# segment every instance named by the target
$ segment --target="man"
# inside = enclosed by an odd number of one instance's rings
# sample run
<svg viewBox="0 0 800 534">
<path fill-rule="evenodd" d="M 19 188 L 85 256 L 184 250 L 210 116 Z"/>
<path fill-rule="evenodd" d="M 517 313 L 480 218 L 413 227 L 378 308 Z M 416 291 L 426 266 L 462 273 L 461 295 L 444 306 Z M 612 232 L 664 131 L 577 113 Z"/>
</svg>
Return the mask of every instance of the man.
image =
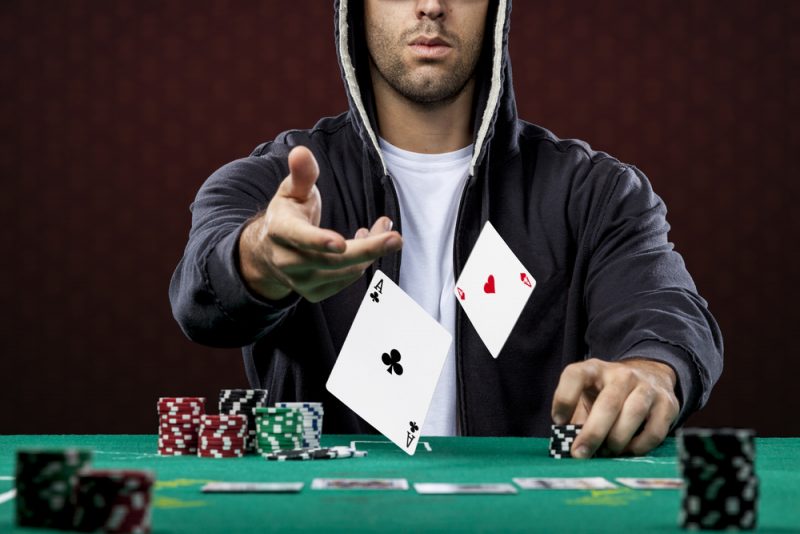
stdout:
<svg viewBox="0 0 800 534">
<path fill-rule="evenodd" d="M 242 346 L 250 384 L 269 389 L 270 400 L 324 400 L 327 432 L 368 433 L 374 430 L 325 391 L 324 385 L 376 266 L 389 275 L 455 337 L 422 434 L 476 435 L 547 435 L 551 421 L 585 423 L 572 454 L 586 458 L 598 452 L 643 454 L 659 444 L 671 428 L 705 403 L 722 367 L 722 336 L 678 255 L 667 240 L 666 209 L 641 172 L 579 141 L 559 139 L 546 130 L 517 118 L 507 46 L 511 5 L 505 0 L 340 0 L 336 2 L 337 51 L 350 105 L 348 113 L 322 120 L 311 130 L 291 130 L 258 147 L 250 157 L 234 161 L 215 172 L 197 194 L 188 246 L 169 287 L 174 315 L 189 338 L 214 346 Z M 538 283 L 497 360 L 492 358 L 452 295 L 453 286 L 485 221 L 491 222 Z"/>
</svg>

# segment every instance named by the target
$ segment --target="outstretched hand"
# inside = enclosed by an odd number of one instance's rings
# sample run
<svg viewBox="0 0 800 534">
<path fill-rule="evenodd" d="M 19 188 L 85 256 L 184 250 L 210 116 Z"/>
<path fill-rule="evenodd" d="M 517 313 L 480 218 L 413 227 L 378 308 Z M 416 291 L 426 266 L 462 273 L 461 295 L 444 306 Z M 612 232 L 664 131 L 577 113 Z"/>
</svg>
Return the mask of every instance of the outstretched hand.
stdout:
<svg viewBox="0 0 800 534">
<path fill-rule="evenodd" d="M 572 456 L 579 458 L 589 458 L 603 446 L 603 451 L 611 455 L 629 454 L 643 455 L 659 445 L 665 438 L 680 409 L 675 392 L 676 376 L 671 367 L 661 362 L 637 358 L 614 362 L 592 359 L 568 365 L 563 371 L 553 399 L 552 416 L 556 424 L 576 423 L 584 426 L 572 446 Z"/>
<path fill-rule="evenodd" d="M 289 153 L 289 174 L 280 185 L 277 192 L 262 215 L 251 221 L 242 233 L 239 244 L 240 270 L 245 281 L 251 290 L 270 300 L 276 300 L 288 296 L 293 290 L 311 302 L 317 302 L 337 293 L 358 279 L 374 261 L 385 254 L 399 250 L 403 244 L 399 232 L 391 231 L 392 221 L 386 217 L 380 217 L 369 230 L 360 227 L 351 240 L 334 231 L 319 227 L 322 201 L 316 182 L 319 175 L 319 167 L 311 151 L 299 145 Z"/>
</svg>

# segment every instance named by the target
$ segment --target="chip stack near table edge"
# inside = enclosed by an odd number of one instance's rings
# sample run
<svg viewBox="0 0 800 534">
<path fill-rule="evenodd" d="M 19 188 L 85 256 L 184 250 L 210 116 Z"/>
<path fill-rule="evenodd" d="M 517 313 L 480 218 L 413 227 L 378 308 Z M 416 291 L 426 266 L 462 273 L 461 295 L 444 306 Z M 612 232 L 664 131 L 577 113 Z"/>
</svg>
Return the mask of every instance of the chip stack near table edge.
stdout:
<svg viewBox="0 0 800 534">
<path fill-rule="evenodd" d="M 551 425 L 551 435 L 549 445 L 549 456 L 557 459 L 572 458 L 571 449 L 573 443 L 581 431 L 582 425 L 577 424 L 555 425 Z"/>
<path fill-rule="evenodd" d="M 292 408 L 265 407 L 253 409 L 256 419 L 257 436 L 256 446 L 259 453 L 263 454 L 277 451 L 290 450 L 302 448 L 303 438 L 303 415 L 299 410 Z"/>
<path fill-rule="evenodd" d="M 321 443 L 322 427 L 324 410 L 321 402 L 280 402 L 275 404 L 276 407 L 285 408 L 294 408 L 299 410 L 303 415 L 303 448 L 321 448 Z"/>
<path fill-rule="evenodd" d="M 146 533 L 151 531 L 151 513 L 152 491 L 155 481 L 153 473 L 147 471 L 135 470 L 83 469 L 78 475 L 78 482 L 74 493 L 75 513 L 72 526 L 74 530 L 90 532 L 100 530 L 111 533 L 126 533 L 131 532 Z"/>
<path fill-rule="evenodd" d="M 199 440 L 198 457 L 209 458 L 224 458 L 241 457 L 245 455 L 247 432 L 248 432 L 247 419 L 244 415 L 202 415 L 199 433 Z"/>
<path fill-rule="evenodd" d="M 244 415 L 247 419 L 248 433 L 246 441 L 246 452 L 256 452 L 256 427 L 255 416 L 253 409 L 259 407 L 267 407 L 267 389 L 222 389 L 219 395 L 219 413 L 230 415 Z"/>
<path fill-rule="evenodd" d="M 327 459 L 335 459 L 359 457 L 367 457 L 367 451 L 361 451 L 345 446 L 333 446 L 335 447 L 317 448 L 305 448 L 290 450 L 285 450 L 262 454 L 263 457 L 269 460 L 280 461 L 314 460 Z"/>
<path fill-rule="evenodd" d="M 737 529 L 748 530 L 756 527 L 759 482 L 755 470 L 755 431 L 748 429 L 718 429 L 688 428 L 677 431 L 679 469 L 684 482 L 678 524 L 685 529 Z"/>
<path fill-rule="evenodd" d="M 197 454 L 198 448 L 198 433 L 200 422 L 200 418 L 205 412 L 205 397 L 161 397 L 158 402 L 157 406 L 159 421 L 158 454 L 164 456 L 193 455 Z"/>
<path fill-rule="evenodd" d="M 66 449 L 62 450 L 17 450 L 15 479 L 16 497 L 16 517 L 17 525 L 26 527 L 65 528 L 71 527 L 75 510 L 72 496 L 78 481 L 78 472 L 90 463 L 92 456 L 91 450 Z"/>
</svg>

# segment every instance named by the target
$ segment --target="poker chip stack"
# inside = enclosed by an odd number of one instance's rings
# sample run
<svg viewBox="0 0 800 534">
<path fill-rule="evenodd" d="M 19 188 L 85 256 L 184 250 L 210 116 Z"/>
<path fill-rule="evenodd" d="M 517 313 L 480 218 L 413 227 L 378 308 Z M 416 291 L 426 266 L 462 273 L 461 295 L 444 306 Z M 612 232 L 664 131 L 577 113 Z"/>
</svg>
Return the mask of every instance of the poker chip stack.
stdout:
<svg viewBox="0 0 800 534">
<path fill-rule="evenodd" d="M 220 391 L 219 398 L 219 413 L 229 415 L 244 415 L 247 419 L 248 434 L 246 441 L 246 452 L 256 452 L 256 426 L 254 408 L 263 407 L 267 407 L 267 390 L 263 389 L 225 389 Z"/>
<path fill-rule="evenodd" d="M 755 454 L 754 431 L 745 429 L 698 429 L 681 429 L 677 434 L 680 471 L 684 481 L 679 522 L 680 526 L 689 529 L 754 529 L 756 523 L 759 482 L 755 472 Z"/>
<path fill-rule="evenodd" d="M 361 451 L 344 446 L 337 446 L 326 448 L 306 448 L 268 453 L 261 455 L 268 460 L 283 461 L 311 460 L 349 458 L 356 457 L 363 457 L 367 456 L 367 451 Z"/>
<path fill-rule="evenodd" d="M 157 406 L 159 418 L 159 428 L 158 449 L 159 455 L 165 456 L 174 455 L 193 455 L 198 453 L 198 433 L 200 422 L 200 418 L 205 412 L 205 397 L 161 397 L 158 402 Z"/>
<path fill-rule="evenodd" d="M 247 418 L 243 415 L 202 415 L 199 433 L 199 447 L 196 455 L 205 458 L 224 458 L 241 457 L 245 454 L 247 431 Z"/>
<path fill-rule="evenodd" d="M 322 425 L 324 412 L 323 407 L 321 402 L 283 402 L 275 404 L 276 407 L 285 408 L 293 408 L 299 410 L 303 416 L 303 448 L 320 448 L 320 441 L 322 433 Z"/>
<path fill-rule="evenodd" d="M 84 469 L 78 475 L 77 486 L 74 493 L 75 511 L 72 528 L 81 531 L 102 531 L 111 533 L 136 532 L 151 532 L 151 508 L 152 490 L 155 480 L 154 474 L 146 471 L 132 470 L 110 470 Z"/>
<path fill-rule="evenodd" d="M 568 458 L 572 458 L 571 449 L 573 443 L 582 429 L 582 425 L 570 424 L 564 425 L 551 425 L 551 436 L 549 446 L 549 453 L 550 457 L 558 459 Z"/>
<path fill-rule="evenodd" d="M 268 407 L 254 408 L 256 420 L 256 448 L 261 455 L 272 452 L 298 449 L 302 448 L 303 438 L 303 415 L 299 410 L 292 408 Z"/>
<path fill-rule="evenodd" d="M 75 510 L 72 495 L 77 485 L 79 471 L 90 463 L 92 455 L 88 450 L 65 449 L 63 450 L 21 450 L 17 452 L 15 480 L 16 492 L 16 516 L 17 524 L 22 527 L 37 527 L 67 529 L 71 527 Z"/>
</svg>

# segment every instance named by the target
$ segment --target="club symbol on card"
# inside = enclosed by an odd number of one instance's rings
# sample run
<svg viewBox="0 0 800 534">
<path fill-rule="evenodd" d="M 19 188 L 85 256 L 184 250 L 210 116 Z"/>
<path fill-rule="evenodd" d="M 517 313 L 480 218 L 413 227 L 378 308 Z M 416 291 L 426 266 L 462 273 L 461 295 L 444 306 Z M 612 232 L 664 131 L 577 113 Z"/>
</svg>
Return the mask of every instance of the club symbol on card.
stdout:
<svg viewBox="0 0 800 534">
<path fill-rule="evenodd" d="M 484 285 L 484 292 L 488 294 L 489 293 L 495 293 L 495 280 L 493 275 L 489 275 L 487 281 Z"/>
<path fill-rule="evenodd" d="M 522 272 L 524 273 L 520 273 L 520 278 L 523 283 L 528 287 L 532 287 L 531 281 L 530 280 L 527 274 L 527 273 Z"/>
<path fill-rule="evenodd" d="M 465 300 L 466 296 L 464 291 L 460 288 L 457 287 L 456 289 L 459 297 L 461 300 Z"/>
<path fill-rule="evenodd" d="M 379 301 L 380 301 L 378 292 L 373 292 L 369 294 L 373 302 L 379 303 Z"/>
<path fill-rule="evenodd" d="M 407 432 L 407 448 L 410 447 L 413 441 L 416 436 L 414 435 L 419 429 L 418 425 L 415 422 L 411 421 L 409 423 L 410 428 Z"/>
<path fill-rule="evenodd" d="M 399 363 L 401 359 L 401 355 L 399 351 L 395 349 L 391 349 L 390 353 L 383 353 L 382 358 L 383 364 L 388 366 L 387 372 L 390 374 L 394 373 L 399 376 L 403 374 L 403 366 Z"/>
</svg>

